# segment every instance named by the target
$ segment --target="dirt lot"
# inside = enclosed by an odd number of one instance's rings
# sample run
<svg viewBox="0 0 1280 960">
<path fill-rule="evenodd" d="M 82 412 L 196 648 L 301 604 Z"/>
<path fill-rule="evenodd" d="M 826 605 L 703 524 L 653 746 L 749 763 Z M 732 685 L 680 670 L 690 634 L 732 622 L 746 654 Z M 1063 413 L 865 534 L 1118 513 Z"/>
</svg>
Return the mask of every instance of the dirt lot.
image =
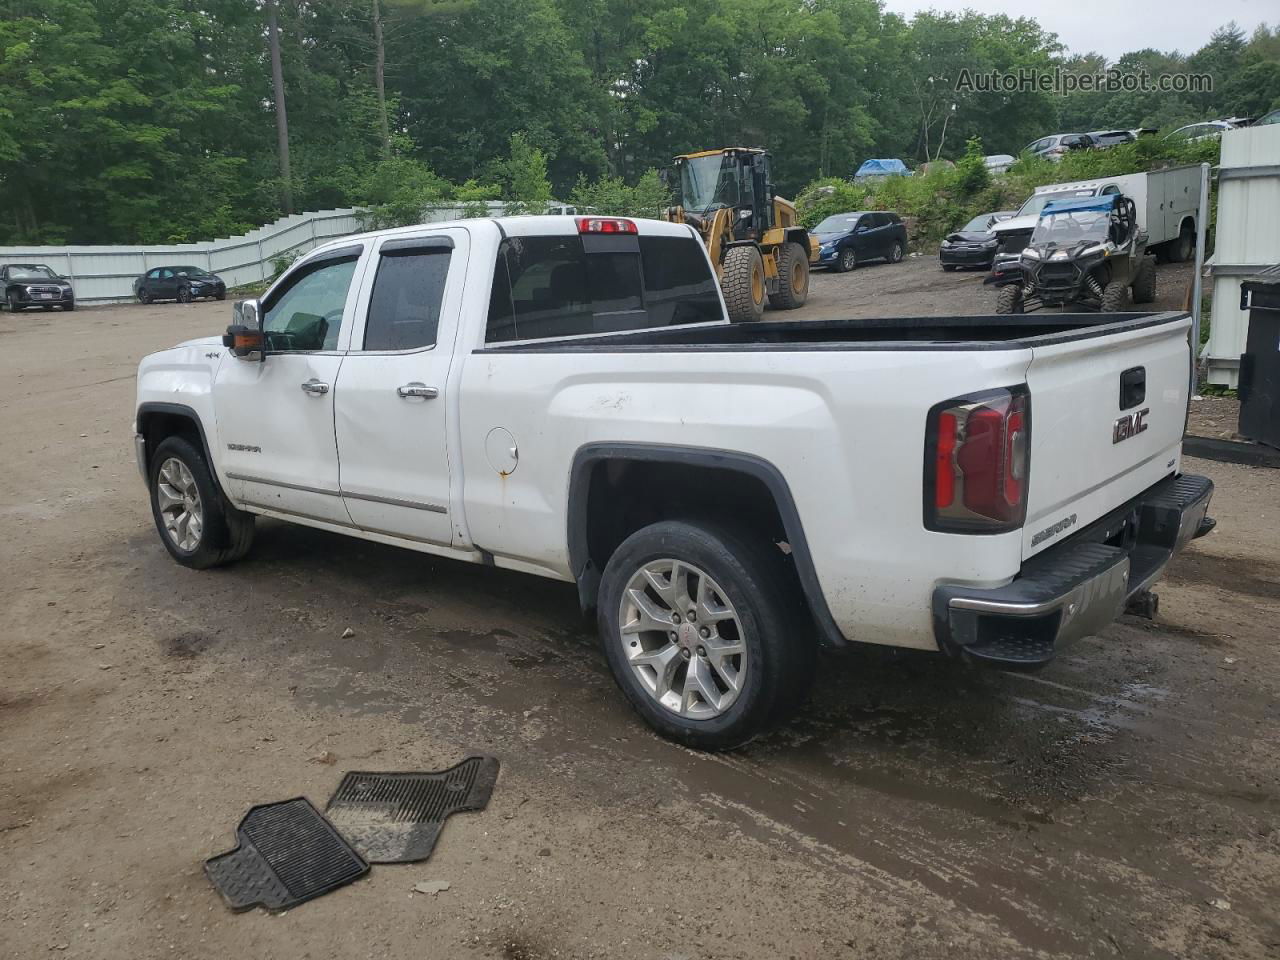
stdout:
<svg viewBox="0 0 1280 960">
<path fill-rule="evenodd" d="M 226 325 L 227 303 L 0 316 L 0 623 L 0 953 L 14 957 L 424 957 L 855 958 L 1128 957 L 1260 958 L 1280 956 L 1280 760 L 1277 756 L 1277 700 L 1280 693 L 1280 501 L 1275 471 L 1188 461 L 1215 479 L 1218 532 L 1192 546 L 1163 583 L 1159 624 L 1125 618 L 1036 676 L 969 671 L 935 657 L 868 650 L 825 663 L 814 701 L 793 725 L 733 756 L 699 755 L 654 738 L 623 705 L 568 587 L 264 521 L 252 558 L 226 570 L 196 574 L 172 563 L 158 542 L 132 458 L 130 424 L 136 362 L 146 352 Z M 429 863 L 375 868 L 367 879 L 280 916 L 228 913 L 202 874 L 201 860 L 233 845 L 233 827 L 248 805 L 303 794 L 322 805 L 346 769 L 439 769 L 475 748 L 499 755 L 503 769 L 488 811 L 453 817 Z M 977 278 L 915 263 L 817 279 L 811 312 L 941 312 L 983 295 Z M 411 893 L 428 878 L 452 883 L 437 896 Z M 907 291 L 912 272 L 929 287 Z"/>
</svg>

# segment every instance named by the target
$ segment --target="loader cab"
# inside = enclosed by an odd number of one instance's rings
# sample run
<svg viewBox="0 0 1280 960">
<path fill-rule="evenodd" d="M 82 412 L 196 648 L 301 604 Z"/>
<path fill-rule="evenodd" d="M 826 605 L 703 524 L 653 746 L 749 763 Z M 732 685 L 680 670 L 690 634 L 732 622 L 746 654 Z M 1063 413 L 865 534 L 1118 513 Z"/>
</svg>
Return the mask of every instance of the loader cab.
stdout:
<svg viewBox="0 0 1280 960">
<path fill-rule="evenodd" d="M 732 232 L 735 240 L 760 240 L 764 232 L 775 226 L 774 189 L 771 177 L 769 155 L 762 150 L 750 148 L 727 148 L 675 157 L 674 165 L 679 176 L 679 203 L 688 219 L 695 222 L 707 220 L 719 208 L 733 208 Z"/>
</svg>

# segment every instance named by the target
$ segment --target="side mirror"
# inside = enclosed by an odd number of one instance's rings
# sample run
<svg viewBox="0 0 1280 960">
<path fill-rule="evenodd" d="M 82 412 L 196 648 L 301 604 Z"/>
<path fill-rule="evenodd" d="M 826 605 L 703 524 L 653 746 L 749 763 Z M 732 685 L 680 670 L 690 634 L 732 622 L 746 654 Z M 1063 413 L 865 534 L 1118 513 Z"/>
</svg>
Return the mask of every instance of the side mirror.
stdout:
<svg viewBox="0 0 1280 960">
<path fill-rule="evenodd" d="M 261 327 L 261 312 L 260 303 L 256 298 L 236 302 L 233 308 L 233 322 L 228 328 L 222 339 L 223 345 L 229 348 L 237 358 L 259 362 L 265 360 L 264 337 Z"/>
</svg>

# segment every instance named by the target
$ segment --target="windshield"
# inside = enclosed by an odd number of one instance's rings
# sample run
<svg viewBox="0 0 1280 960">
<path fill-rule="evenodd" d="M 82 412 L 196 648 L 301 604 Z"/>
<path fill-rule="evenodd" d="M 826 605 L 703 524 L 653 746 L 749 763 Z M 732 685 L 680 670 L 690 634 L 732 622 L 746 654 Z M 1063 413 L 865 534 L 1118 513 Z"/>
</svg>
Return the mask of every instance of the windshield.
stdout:
<svg viewBox="0 0 1280 960">
<path fill-rule="evenodd" d="M 984 214 L 974 218 L 965 225 L 961 232 L 989 232 L 989 225 L 992 218 L 991 214 Z"/>
<path fill-rule="evenodd" d="M 1061 200 L 1073 197 L 1088 197 L 1094 195 L 1094 191 L 1089 189 L 1074 191 L 1047 192 L 1034 195 L 1026 201 L 1017 213 L 1018 217 L 1037 215 L 1041 212 L 1046 204 L 1052 200 Z"/>
<path fill-rule="evenodd" d="M 813 232 L 818 234 L 831 233 L 840 233 L 849 232 L 853 230 L 859 218 L 859 214 L 843 214 L 827 217 L 814 228 Z"/>
<path fill-rule="evenodd" d="M 687 159 L 680 163 L 681 191 L 681 203 L 686 210 L 697 212 L 706 212 L 719 207 L 736 206 L 738 201 L 737 163 L 732 158 L 717 154 L 709 156 Z"/>
<path fill-rule="evenodd" d="M 1097 211 L 1070 211 L 1042 215 L 1036 226 L 1031 239 L 1032 245 L 1053 244 L 1060 246 L 1073 246 L 1083 241 L 1106 241 L 1111 217 L 1105 212 Z"/>
<path fill-rule="evenodd" d="M 49 268 L 43 265 L 10 265 L 8 272 L 9 278 L 15 280 L 45 280 L 56 279 L 57 275 Z"/>
</svg>

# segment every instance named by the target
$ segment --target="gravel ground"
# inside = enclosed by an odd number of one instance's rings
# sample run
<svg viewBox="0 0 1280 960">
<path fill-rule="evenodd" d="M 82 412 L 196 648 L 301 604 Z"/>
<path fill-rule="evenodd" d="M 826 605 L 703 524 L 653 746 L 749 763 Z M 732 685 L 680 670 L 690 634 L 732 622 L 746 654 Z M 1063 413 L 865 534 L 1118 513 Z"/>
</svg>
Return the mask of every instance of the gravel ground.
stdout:
<svg viewBox="0 0 1280 960">
<path fill-rule="evenodd" d="M 655 738 L 627 710 L 566 585 L 463 565 L 274 522 L 263 522 L 254 555 L 235 567 L 200 574 L 173 565 L 158 542 L 132 458 L 130 428 L 136 361 L 147 352 L 225 325 L 227 303 L 0 316 L 0 611 L 0 859 L 0 953 L 17 958 L 435 957 L 846 958 L 1136 957 L 1271 958 L 1280 955 L 1280 769 L 1275 740 L 1280 676 L 1280 514 L 1275 472 L 1192 460 L 1184 466 L 1215 478 L 1218 531 L 1191 547 L 1165 578 L 1159 622 L 1124 618 L 1035 676 L 966 670 L 937 657 L 871 649 L 825 661 L 812 704 L 788 727 L 732 756 L 699 755 Z M 504 767 L 487 811 L 453 817 L 427 864 L 376 867 L 366 879 L 280 916 L 228 913 L 201 872 L 202 859 L 232 847 L 234 825 L 250 804 L 303 795 L 322 805 L 346 769 L 439 769 L 474 749 L 496 753 Z M 946 274 L 917 262 L 816 279 L 811 313 L 870 311 L 877 300 L 918 312 L 984 297 L 976 275 Z M 424 879 L 452 884 L 437 896 L 412 893 Z"/>
</svg>

